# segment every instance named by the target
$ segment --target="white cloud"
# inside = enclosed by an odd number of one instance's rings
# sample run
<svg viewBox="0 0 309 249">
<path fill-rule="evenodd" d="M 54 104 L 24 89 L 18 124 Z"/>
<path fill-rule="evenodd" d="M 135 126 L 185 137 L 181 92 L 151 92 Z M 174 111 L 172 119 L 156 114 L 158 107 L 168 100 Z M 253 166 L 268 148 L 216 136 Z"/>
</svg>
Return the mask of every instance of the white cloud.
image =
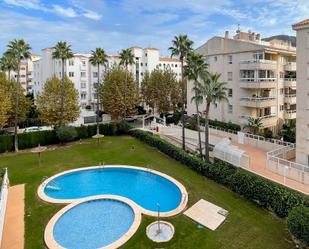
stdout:
<svg viewBox="0 0 309 249">
<path fill-rule="evenodd" d="M 100 20 L 102 17 L 103 16 L 93 11 L 89 10 L 84 10 L 83 14 L 82 14 L 83 16 L 93 20 L 99 21 L 97 20 Z"/>
<path fill-rule="evenodd" d="M 22 7 L 26 9 L 47 10 L 41 5 L 41 4 L 39 0 L 4 0 L 4 1 L 6 4 L 15 6 Z"/>
<path fill-rule="evenodd" d="M 65 8 L 59 5 L 53 5 L 53 11 L 60 15 L 67 17 L 73 18 L 78 16 L 78 15 L 75 11 L 74 9 L 70 8 Z"/>
</svg>

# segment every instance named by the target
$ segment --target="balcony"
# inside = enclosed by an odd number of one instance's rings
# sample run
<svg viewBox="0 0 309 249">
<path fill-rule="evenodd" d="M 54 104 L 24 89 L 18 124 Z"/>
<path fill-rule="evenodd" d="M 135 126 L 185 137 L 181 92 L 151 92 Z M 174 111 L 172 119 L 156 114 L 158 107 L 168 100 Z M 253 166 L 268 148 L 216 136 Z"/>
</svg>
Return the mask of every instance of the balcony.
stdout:
<svg viewBox="0 0 309 249">
<path fill-rule="evenodd" d="M 289 120 L 292 119 L 296 119 L 296 110 L 285 110 L 284 114 L 284 118 Z"/>
<path fill-rule="evenodd" d="M 276 106 L 277 102 L 276 101 L 276 97 L 244 97 L 240 99 L 240 105 L 248 107 L 259 108 L 264 108 L 274 106 Z"/>
<path fill-rule="evenodd" d="M 253 59 L 251 60 L 246 60 L 240 61 L 240 69 L 243 70 L 253 70 L 257 69 L 266 70 L 276 70 L 277 66 L 277 62 L 272 60 L 257 59 Z"/>
<path fill-rule="evenodd" d="M 284 70 L 289 71 L 296 71 L 296 62 L 287 62 L 284 67 Z"/>
<path fill-rule="evenodd" d="M 241 81 L 240 86 L 240 88 L 254 89 L 265 88 L 276 88 L 277 85 L 276 78 L 241 78 L 240 81 Z"/>
<path fill-rule="evenodd" d="M 243 123 L 244 125 L 248 124 L 248 121 L 247 121 L 249 117 L 254 118 L 259 118 L 261 119 L 262 127 L 260 128 L 265 128 L 272 127 L 277 125 L 278 117 L 277 118 L 276 114 L 269 114 L 271 115 L 261 116 L 263 117 L 252 116 L 244 115 L 239 118 L 241 118 L 243 119 Z"/>
<path fill-rule="evenodd" d="M 284 102 L 289 104 L 291 105 L 296 104 L 296 94 L 285 94 L 284 97 Z"/>
<path fill-rule="evenodd" d="M 296 87 L 296 78 L 285 78 L 284 81 L 284 85 L 285 87 L 289 87 L 295 89 Z"/>
</svg>

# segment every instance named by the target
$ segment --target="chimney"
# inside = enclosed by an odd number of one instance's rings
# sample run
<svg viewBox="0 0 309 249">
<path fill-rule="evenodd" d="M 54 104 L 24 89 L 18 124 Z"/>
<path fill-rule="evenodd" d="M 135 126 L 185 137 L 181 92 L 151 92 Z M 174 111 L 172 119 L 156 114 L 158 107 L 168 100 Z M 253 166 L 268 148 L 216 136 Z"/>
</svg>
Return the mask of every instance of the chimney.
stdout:
<svg viewBox="0 0 309 249">
<path fill-rule="evenodd" d="M 260 41 L 261 40 L 261 36 L 258 32 L 256 35 L 256 40 Z"/>
<path fill-rule="evenodd" d="M 225 39 L 228 39 L 229 37 L 229 31 L 225 31 Z"/>
</svg>

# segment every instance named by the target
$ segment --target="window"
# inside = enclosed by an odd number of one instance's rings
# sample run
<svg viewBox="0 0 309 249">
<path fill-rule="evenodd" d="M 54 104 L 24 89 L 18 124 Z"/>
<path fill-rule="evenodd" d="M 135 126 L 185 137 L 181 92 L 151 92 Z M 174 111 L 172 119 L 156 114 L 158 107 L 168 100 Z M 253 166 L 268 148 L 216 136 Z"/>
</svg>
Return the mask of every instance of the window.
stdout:
<svg viewBox="0 0 309 249">
<path fill-rule="evenodd" d="M 214 56 L 214 61 L 217 62 L 217 56 Z"/>
<path fill-rule="evenodd" d="M 178 66 L 176 63 L 175 65 L 176 69 Z"/>
<path fill-rule="evenodd" d="M 141 68 L 143 65 L 143 63 L 141 63 Z"/>
<path fill-rule="evenodd" d="M 230 105 L 229 103 L 228 108 L 228 113 L 233 113 L 233 105 Z"/>
<path fill-rule="evenodd" d="M 280 111 L 283 111 L 284 109 L 284 105 L 280 105 Z"/>
<path fill-rule="evenodd" d="M 74 77 L 74 72 L 69 72 L 69 77 Z"/>
<path fill-rule="evenodd" d="M 81 98 L 82 100 L 86 99 L 86 93 L 81 93 Z"/>
<path fill-rule="evenodd" d="M 86 88 L 86 82 L 81 82 L 81 88 Z"/>
<path fill-rule="evenodd" d="M 228 72 L 228 77 L 227 75 L 228 81 L 232 81 L 233 77 L 232 72 Z"/>
<path fill-rule="evenodd" d="M 146 68 L 147 67 L 147 63 L 145 63 Z"/>
<path fill-rule="evenodd" d="M 160 67 L 163 65 L 160 63 L 159 66 Z"/>
<path fill-rule="evenodd" d="M 233 95 L 233 89 L 228 89 L 228 97 L 232 97 Z"/>
<path fill-rule="evenodd" d="M 74 66 L 74 60 L 70 59 L 72 60 L 69 60 L 69 66 Z"/>
<path fill-rule="evenodd" d="M 96 89 L 98 87 L 98 83 L 93 83 L 93 87 Z"/>
<path fill-rule="evenodd" d="M 232 55 L 229 55 L 228 58 L 228 64 L 232 64 Z"/>
<path fill-rule="evenodd" d="M 284 91 L 284 89 L 282 88 L 280 88 L 280 95 L 283 95 Z"/>
<path fill-rule="evenodd" d="M 145 53 L 145 57 L 147 57 L 147 55 L 149 54 Z"/>
<path fill-rule="evenodd" d="M 86 72 L 81 72 L 81 77 L 86 77 Z"/>
<path fill-rule="evenodd" d="M 86 61 L 82 60 L 84 61 L 81 61 L 82 66 L 86 66 Z"/>
<path fill-rule="evenodd" d="M 285 77 L 285 76 L 284 72 L 280 72 L 280 77 L 281 79 Z"/>
<path fill-rule="evenodd" d="M 98 73 L 97 72 L 93 72 L 93 77 L 96 78 L 98 77 Z"/>
</svg>

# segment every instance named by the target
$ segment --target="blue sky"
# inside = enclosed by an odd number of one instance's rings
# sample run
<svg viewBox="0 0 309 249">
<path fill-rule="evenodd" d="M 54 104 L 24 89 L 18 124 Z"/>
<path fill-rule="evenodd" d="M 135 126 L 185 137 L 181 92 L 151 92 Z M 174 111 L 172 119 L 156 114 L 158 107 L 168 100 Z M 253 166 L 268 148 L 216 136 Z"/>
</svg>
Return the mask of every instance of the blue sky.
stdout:
<svg viewBox="0 0 309 249">
<path fill-rule="evenodd" d="M 144 47 L 150 46 L 160 48 L 163 54 L 168 55 L 167 49 L 174 35 L 185 32 L 194 42 L 196 48 L 212 36 L 221 35 L 228 29 L 233 34 L 239 23 L 242 30 L 250 30 L 261 33 L 265 37 L 276 34 L 282 34 L 295 35 L 291 28 L 291 24 L 309 17 L 309 0 L 188 0 L 69 0 L 65 1 L 55 0 L 0 0 L 0 54 L 4 52 L 9 41 L 15 38 L 23 38 L 31 45 L 33 52 L 39 53 L 42 48 L 53 46 L 57 41 L 66 40 L 71 44 L 74 52 L 86 52 L 98 47 L 102 47 L 109 53 L 116 53 L 122 49 L 136 45 Z"/>
</svg>

